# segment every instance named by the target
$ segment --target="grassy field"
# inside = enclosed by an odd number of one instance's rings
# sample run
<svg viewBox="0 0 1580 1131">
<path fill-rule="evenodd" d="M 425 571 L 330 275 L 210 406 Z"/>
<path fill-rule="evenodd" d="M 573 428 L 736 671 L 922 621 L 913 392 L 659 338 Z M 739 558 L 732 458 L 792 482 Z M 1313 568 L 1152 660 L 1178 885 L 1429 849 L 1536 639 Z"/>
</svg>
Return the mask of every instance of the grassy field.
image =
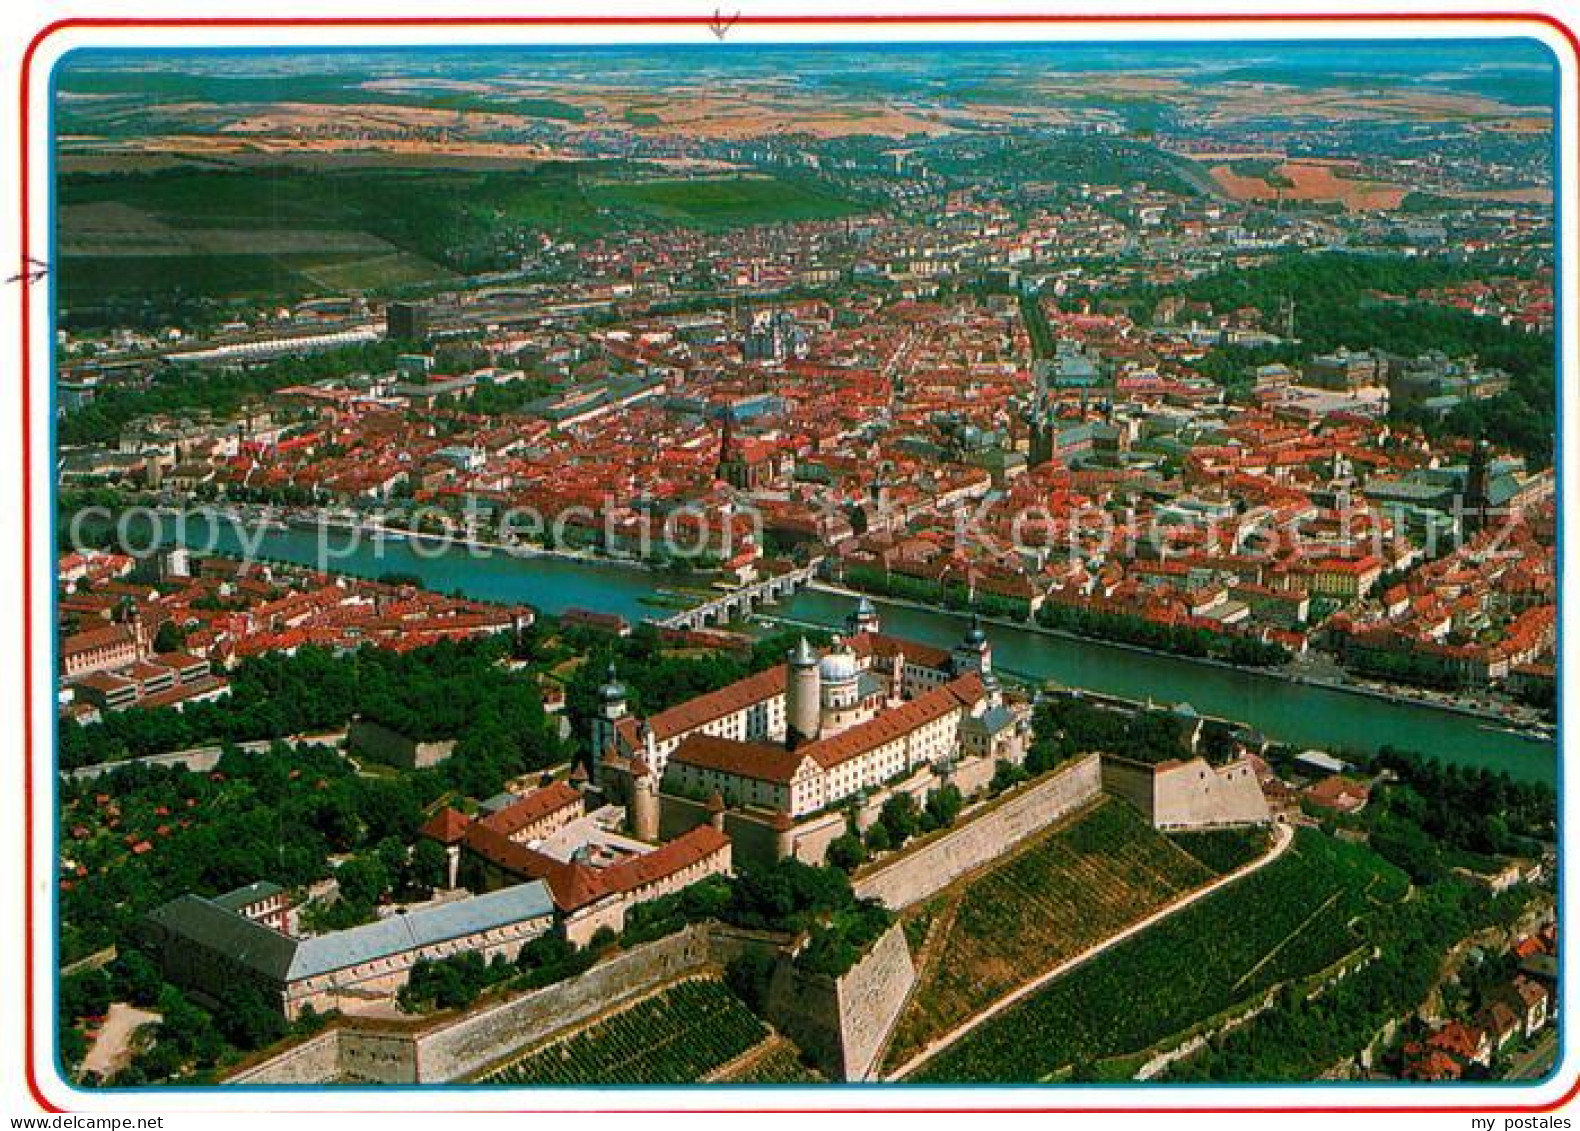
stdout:
<svg viewBox="0 0 1580 1131">
<path fill-rule="evenodd" d="M 614 211 L 661 224 L 675 224 L 712 229 L 766 223 L 839 218 L 861 211 L 858 204 L 808 183 L 765 177 L 730 177 L 726 178 L 656 180 L 599 185 L 589 191 L 593 201 Z"/>
<path fill-rule="evenodd" d="M 1030 1082 L 1062 1078 L 1094 1079 L 1127 1078 L 1147 1052 L 1176 1043 L 1198 1026 L 1229 1011 L 1245 1008 L 1279 985 L 1315 975 L 1355 952 L 1362 942 L 1352 922 L 1380 906 L 1403 899 L 1409 887 L 1404 875 L 1363 847 L 1337 841 L 1311 830 L 1300 830 L 1295 843 L 1279 860 L 1115 947 L 974 1030 L 907 1078 L 927 1082 Z"/>
<path fill-rule="evenodd" d="M 912 913 L 935 923 L 923 944 L 925 963 L 918 986 L 898 1024 L 886 1058 L 891 1069 L 902 1064 L 931 1041 L 1000 998 L 1184 894 L 1207 883 L 1219 874 L 1152 829 L 1138 811 L 1119 801 L 1106 798 L 1071 822 L 1059 827 L 1025 851 Z"/>
<path fill-rule="evenodd" d="M 561 1086 L 690 1084 L 737 1057 L 768 1037 L 769 1029 L 719 980 L 699 979 L 676 984 L 489 1075 L 483 1082 L 495 1084 Z"/>
</svg>

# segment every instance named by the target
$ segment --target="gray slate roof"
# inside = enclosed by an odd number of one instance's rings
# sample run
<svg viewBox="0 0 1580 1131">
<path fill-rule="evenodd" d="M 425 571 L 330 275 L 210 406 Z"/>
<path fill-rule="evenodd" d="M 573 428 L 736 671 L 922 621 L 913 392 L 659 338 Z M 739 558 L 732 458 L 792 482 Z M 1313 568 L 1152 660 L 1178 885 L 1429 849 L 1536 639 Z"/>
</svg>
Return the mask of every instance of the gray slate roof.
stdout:
<svg viewBox="0 0 1580 1131">
<path fill-rule="evenodd" d="M 149 918 L 171 934 L 224 954 L 274 980 L 285 982 L 311 977 L 507 925 L 553 915 L 553 904 L 547 888 L 541 881 L 533 881 L 466 899 L 391 916 L 373 923 L 317 937 L 295 939 L 247 919 L 195 894 L 183 896 L 153 911 Z"/>
<path fill-rule="evenodd" d="M 283 890 L 280 886 L 269 881 L 257 881 L 214 898 L 211 902 L 224 909 L 239 912 L 241 909 L 277 895 Z"/>
</svg>

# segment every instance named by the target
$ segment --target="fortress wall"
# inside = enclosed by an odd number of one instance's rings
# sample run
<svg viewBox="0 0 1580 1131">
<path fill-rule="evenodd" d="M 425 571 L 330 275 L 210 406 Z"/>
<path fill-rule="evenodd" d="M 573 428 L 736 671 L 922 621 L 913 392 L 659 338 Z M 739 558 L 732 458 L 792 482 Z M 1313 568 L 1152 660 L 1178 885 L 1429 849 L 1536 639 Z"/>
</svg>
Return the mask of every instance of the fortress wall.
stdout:
<svg viewBox="0 0 1580 1131">
<path fill-rule="evenodd" d="M 1153 782 L 1154 803 L 1152 813 L 1153 822 L 1157 828 L 1207 828 L 1268 822 L 1271 818 L 1265 798 L 1249 762 L 1242 760 L 1215 769 L 1201 758 L 1157 772 Z"/>
<path fill-rule="evenodd" d="M 413 1033 L 348 1027 L 341 1031 L 339 1063 L 339 1075 L 357 1080 L 385 1084 L 409 1084 L 421 1082 L 419 1039 Z"/>
<path fill-rule="evenodd" d="M 824 862 L 829 844 L 846 832 L 848 822 L 843 812 L 826 813 L 821 817 L 798 824 L 791 833 L 791 856 L 805 863 L 819 866 Z"/>
<path fill-rule="evenodd" d="M 975 757 L 957 764 L 946 778 L 946 784 L 952 784 L 958 789 L 963 797 L 970 798 L 987 788 L 991 782 L 996 769 L 997 759 L 989 757 Z"/>
<path fill-rule="evenodd" d="M 515 1052 L 682 975 L 698 970 L 714 961 L 708 925 L 697 925 L 614 957 L 573 978 L 422 1029 L 370 1021 L 338 1025 L 227 1079 L 228 1084 L 286 1084 L 323 1083 L 343 1076 L 381 1083 L 432 1083 L 452 1081 L 477 1072 Z M 743 937 L 732 942 L 737 952 L 756 940 Z"/>
<path fill-rule="evenodd" d="M 666 842 L 676 838 L 708 822 L 709 815 L 705 803 L 670 793 L 661 793 L 659 800 L 660 811 L 659 840 Z M 729 827 L 729 813 L 726 817 L 726 831 L 735 843 L 732 852 L 732 858 L 740 859 L 742 845 L 734 830 Z"/>
<path fill-rule="evenodd" d="M 364 755 L 382 763 L 410 769 L 421 769 L 430 767 L 446 760 L 453 753 L 455 740 L 420 742 L 369 719 L 354 719 L 348 728 L 347 747 L 351 752 Z"/>
<path fill-rule="evenodd" d="M 1104 791 L 1127 801 L 1145 816 L 1149 822 L 1155 821 L 1153 780 L 1152 767 L 1139 763 L 1105 757 L 1102 761 L 1101 778 Z"/>
<path fill-rule="evenodd" d="M 901 926 L 895 923 L 875 944 L 864 958 L 838 979 L 799 970 L 788 956 L 781 956 L 770 986 L 767 1007 L 768 1020 L 795 1042 L 820 1069 L 833 1080 L 858 1081 L 868 1077 L 917 977 Z"/>
<path fill-rule="evenodd" d="M 471 1075 L 523 1048 L 676 977 L 707 965 L 711 957 L 707 926 L 694 926 L 599 963 L 584 974 L 464 1017 L 418 1038 L 421 1082 L 448 1081 Z"/>
<path fill-rule="evenodd" d="M 891 1031 L 905 1005 L 916 978 L 916 972 L 901 925 L 897 923 L 879 939 L 867 956 L 840 979 L 838 984 L 841 1036 L 845 1067 L 845 1080 L 866 1080 L 873 1073 Z"/>
<path fill-rule="evenodd" d="M 768 864 L 776 859 L 777 834 L 764 817 L 737 808 L 724 813 L 724 831 L 732 841 L 732 862 L 737 868 L 743 864 Z M 709 822 L 710 814 L 705 803 L 675 794 L 663 793 L 660 797 L 660 840 L 668 841 Z"/>
<path fill-rule="evenodd" d="M 854 888 L 858 896 L 877 899 L 895 910 L 928 897 L 962 875 L 1003 854 L 1022 840 L 1097 797 L 1102 787 L 1099 756 L 1091 754 L 1074 761 L 1047 778 L 1019 792 L 990 811 L 974 817 L 920 849 L 901 856 L 856 881 Z"/>
<path fill-rule="evenodd" d="M 261 1062 L 232 1075 L 225 1083 L 249 1085 L 290 1085 L 326 1083 L 340 1075 L 340 1029 L 332 1027 Z"/>
</svg>

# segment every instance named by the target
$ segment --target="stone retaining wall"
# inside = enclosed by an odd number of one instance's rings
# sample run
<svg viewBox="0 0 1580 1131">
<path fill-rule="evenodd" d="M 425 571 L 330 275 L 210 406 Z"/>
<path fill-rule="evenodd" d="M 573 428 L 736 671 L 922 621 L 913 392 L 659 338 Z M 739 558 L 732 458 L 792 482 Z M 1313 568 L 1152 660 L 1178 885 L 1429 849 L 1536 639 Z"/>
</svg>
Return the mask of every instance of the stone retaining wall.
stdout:
<svg viewBox="0 0 1580 1131">
<path fill-rule="evenodd" d="M 859 878 L 853 886 L 858 896 L 876 899 L 897 910 L 932 895 L 962 875 L 998 857 L 1028 837 L 1098 797 L 1102 786 L 1098 755 L 1092 754 L 1081 758 L 931 842 Z"/>
<path fill-rule="evenodd" d="M 897 923 L 878 939 L 865 957 L 838 979 L 801 971 L 788 956 L 781 957 L 770 986 L 767 1009 L 768 1019 L 803 1049 L 809 1057 L 831 1080 L 858 1081 L 869 1078 L 915 982 L 916 974 L 901 925 Z"/>
<path fill-rule="evenodd" d="M 227 1079 L 227 1084 L 311 1084 L 343 1079 L 400 1084 L 445 1082 L 471 1076 L 568 1027 L 714 961 L 708 925 L 698 925 L 617 955 L 574 978 L 426 1027 L 364 1021 L 337 1025 Z M 733 939 L 729 945 L 739 948 L 744 943 Z"/>
</svg>

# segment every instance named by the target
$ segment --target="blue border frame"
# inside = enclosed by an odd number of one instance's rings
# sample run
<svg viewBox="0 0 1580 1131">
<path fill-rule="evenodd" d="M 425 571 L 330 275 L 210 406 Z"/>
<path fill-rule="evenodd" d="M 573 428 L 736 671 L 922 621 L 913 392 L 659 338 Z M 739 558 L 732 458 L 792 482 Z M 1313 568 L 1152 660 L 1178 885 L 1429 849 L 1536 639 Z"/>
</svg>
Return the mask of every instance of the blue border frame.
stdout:
<svg viewBox="0 0 1580 1131">
<path fill-rule="evenodd" d="M 53 62 L 48 82 L 48 263 L 59 263 L 58 180 L 55 117 L 61 68 L 76 56 L 101 54 L 145 57 L 216 56 L 247 54 L 395 55 L 428 52 L 568 53 L 590 51 L 636 54 L 658 50 L 693 50 L 699 55 L 734 51 L 847 49 L 892 51 L 941 50 L 964 42 L 982 48 L 1130 47 L 1141 50 L 1163 47 L 1220 47 L 1250 43 L 1273 50 L 1322 43 L 1394 47 L 1439 42 L 1464 45 L 1521 42 L 1536 46 L 1550 59 L 1553 70 L 1551 149 L 1553 193 L 1552 250 L 1554 306 L 1553 345 L 1555 428 L 1553 465 L 1556 533 L 1555 578 L 1560 605 L 1556 621 L 1555 670 L 1559 670 L 1555 737 L 1558 870 L 1556 910 L 1560 918 L 1560 954 L 1567 875 L 1563 838 L 1565 702 L 1563 677 L 1564 485 L 1563 263 L 1564 201 L 1561 113 L 1564 72 L 1561 59 L 1545 41 L 1526 33 L 1503 36 L 1432 36 L 1410 41 L 1338 36 L 1309 39 L 1193 40 L 1163 38 L 1058 40 L 1054 39 L 898 41 L 863 42 L 858 40 L 720 44 L 664 42 L 641 44 L 424 44 L 353 47 L 313 45 L 115 48 L 94 46 L 69 49 Z M 1556 1020 L 1558 1048 L 1551 1072 L 1529 1081 L 1475 1081 L 1441 1085 L 1397 1081 L 1261 1082 L 933 1084 L 898 1082 L 828 1082 L 819 1084 L 645 1085 L 583 1085 L 571 1089 L 455 1083 L 343 1085 L 233 1084 L 89 1088 L 71 1082 L 61 1063 L 58 1003 L 60 988 L 60 922 L 58 868 L 60 853 L 59 714 L 52 711 L 49 730 L 57 762 L 50 770 L 52 816 L 51 869 L 57 880 L 49 885 L 53 995 L 51 1001 L 52 1066 L 59 1082 L 72 1092 L 87 1096 L 185 1094 L 333 1093 L 367 1095 L 449 1091 L 524 1095 L 597 1092 L 623 1094 L 686 1090 L 705 1095 L 772 1092 L 806 1095 L 832 1091 L 886 1092 L 1010 1091 L 1047 1094 L 1066 1092 L 1200 1092 L 1303 1088 L 1323 1092 L 1361 1092 L 1404 1087 L 1435 1095 L 1498 1089 L 1536 1089 L 1560 1077 L 1570 1056 L 1563 1009 Z M 57 438 L 58 271 L 48 275 L 50 504 L 48 527 L 52 560 L 58 560 L 58 476 L 53 475 Z M 51 569 L 49 647 L 52 695 L 59 678 L 59 572 Z M 1564 1000 L 1564 964 L 1558 963 L 1559 1002 Z"/>
</svg>

